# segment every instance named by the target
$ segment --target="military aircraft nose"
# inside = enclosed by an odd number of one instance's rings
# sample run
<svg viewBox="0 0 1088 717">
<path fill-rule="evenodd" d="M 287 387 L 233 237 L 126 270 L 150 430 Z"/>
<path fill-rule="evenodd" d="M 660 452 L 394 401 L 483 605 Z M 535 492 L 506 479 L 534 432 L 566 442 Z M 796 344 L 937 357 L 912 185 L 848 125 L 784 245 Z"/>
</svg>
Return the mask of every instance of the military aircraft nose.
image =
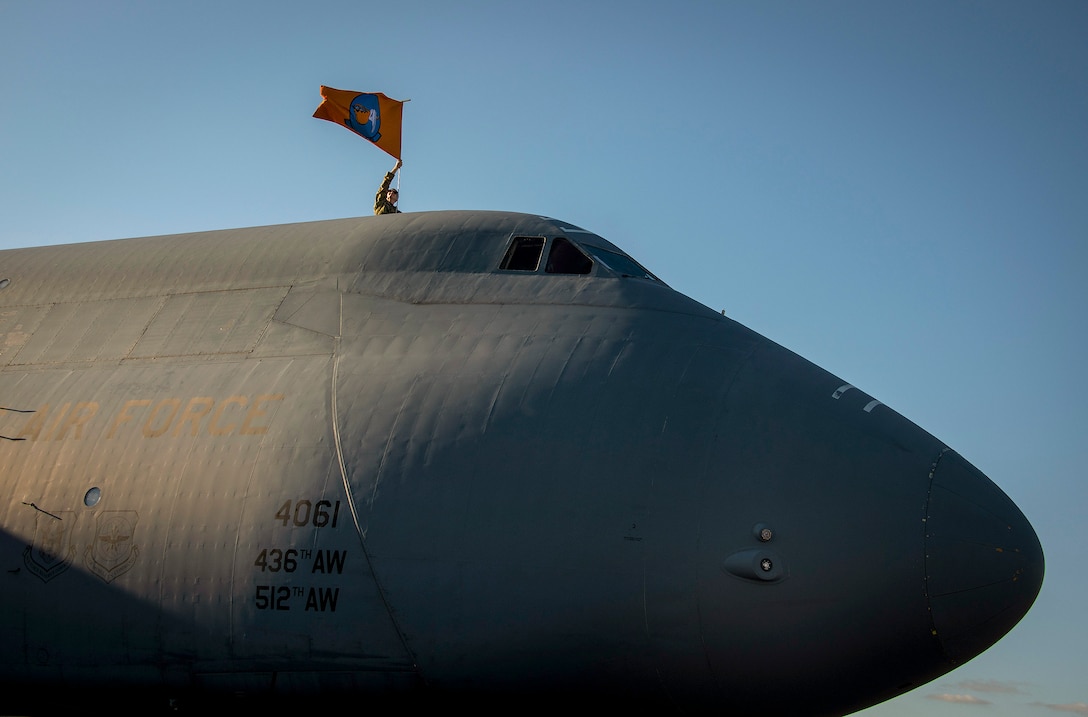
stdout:
<svg viewBox="0 0 1088 717">
<path fill-rule="evenodd" d="M 963 662 L 982 652 L 1008 632 L 1030 608 L 1041 587 L 1044 571 L 1044 559 L 1040 543 L 1030 524 L 1013 502 L 987 477 L 951 450 L 945 450 L 939 458 L 932 473 L 925 527 L 927 591 L 935 635 L 947 656 L 954 661 Z"/>
</svg>

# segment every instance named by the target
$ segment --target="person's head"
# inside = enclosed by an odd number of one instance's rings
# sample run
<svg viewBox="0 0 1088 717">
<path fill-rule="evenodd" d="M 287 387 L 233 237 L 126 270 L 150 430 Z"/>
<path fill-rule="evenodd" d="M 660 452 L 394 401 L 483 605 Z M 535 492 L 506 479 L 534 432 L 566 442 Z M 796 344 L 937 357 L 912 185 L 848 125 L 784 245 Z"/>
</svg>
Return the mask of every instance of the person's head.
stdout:
<svg viewBox="0 0 1088 717">
<path fill-rule="evenodd" d="M 389 203 L 396 204 L 398 200 L 399 196 L 398 190 L 393 188 L 389 188 L 386 192 L 386 199 Z"/>
</svg>

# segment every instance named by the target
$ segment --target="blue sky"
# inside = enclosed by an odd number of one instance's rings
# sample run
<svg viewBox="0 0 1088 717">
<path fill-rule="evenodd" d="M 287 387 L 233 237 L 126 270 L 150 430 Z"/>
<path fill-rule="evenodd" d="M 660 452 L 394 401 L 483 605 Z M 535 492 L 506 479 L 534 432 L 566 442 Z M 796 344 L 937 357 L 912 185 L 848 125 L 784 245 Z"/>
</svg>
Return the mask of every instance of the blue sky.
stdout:
<svg viewBox="0 0 1088 717">
<path fill-rule="evenodd" d="M 312 118 L 322 84 L 410 99 L 405 111 L 401 209 L 504 209 L 550 215 L 581 225 L 617 243 L 676 289 L 734 318 L 862 388 L 955 448 L 1005 490 L 1033 522 L 1047 557 L 1047 578 L 1035 607 L 1011 633 L 982 656 L 935 682 L 863 713 L 866 717 L 1088 714 L 1088 536 L 1083 447 L 1088 431 L 1088 320 L 1088 3 L 1078 0 L 1032 3 L 1001 0 L 762 2 L 512 2 L 307 2 L 0 0 L 0 248 L 106 239 L 365 215 L 391 158 L 345 130 Z"/>
</svg>

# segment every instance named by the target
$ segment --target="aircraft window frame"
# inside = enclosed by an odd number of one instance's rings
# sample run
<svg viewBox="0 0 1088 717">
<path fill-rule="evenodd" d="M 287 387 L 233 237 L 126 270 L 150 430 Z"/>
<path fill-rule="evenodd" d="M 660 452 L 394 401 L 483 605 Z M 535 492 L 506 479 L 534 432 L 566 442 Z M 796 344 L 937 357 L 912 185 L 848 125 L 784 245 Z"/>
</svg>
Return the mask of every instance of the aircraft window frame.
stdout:
<svg viewBox="0 0 1088 717">
<path fill-rule="evenodd" d="M 594 260 L 621 278 L 635 278 L 646 279 L 660 283 L 658 278 L 629 256 L 590 244 L 581 245 L 585 251 L 589 253 Z"/>
<path fill-rule="evenodd" d="M 546 237 L 540 236 L 514 236 L 500 265 L 499 270 L 532 273 L 539 270 L 545 246 L 547 242 Z"/>
<path fill-rule="evenodd" d="M 85 494 L 83 503 L 87 507 L 92 508 L 96 506 L 101 499 L 101 489 L 96 486 L 89 489 Z"/>
<path fill-rule="evenodd" d="M 548 258 L 545 264 L 545 273 L 556 275 L 588 275 L 592 273 L 594 264 L 592 258 L 584 252 L 579 245 L 565 237 L 557 236 L 551 240 L 548 253 Z"/>
</svg>

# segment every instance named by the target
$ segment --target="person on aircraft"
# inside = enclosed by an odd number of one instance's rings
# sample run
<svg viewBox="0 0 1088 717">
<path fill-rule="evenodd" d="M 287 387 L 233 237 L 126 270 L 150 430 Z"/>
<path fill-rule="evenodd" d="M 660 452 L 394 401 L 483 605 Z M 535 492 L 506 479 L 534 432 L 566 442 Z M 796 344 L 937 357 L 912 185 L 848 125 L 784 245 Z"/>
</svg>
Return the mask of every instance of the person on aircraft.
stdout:
<svg viewBox="0 0 1088 717">
<path fill-rule="evenodd" d="M 374 208 L 374 214 L 378 215 L 394 213 L 401 213 L 396 205 L 399 197 L 399 193 L 397 189 L 390 186 L 393 179 L 396 173 L 402 167 L 402 161 L 398 159 L 393 169 L 386 174 L 375 197 Z"/>
</svg>

